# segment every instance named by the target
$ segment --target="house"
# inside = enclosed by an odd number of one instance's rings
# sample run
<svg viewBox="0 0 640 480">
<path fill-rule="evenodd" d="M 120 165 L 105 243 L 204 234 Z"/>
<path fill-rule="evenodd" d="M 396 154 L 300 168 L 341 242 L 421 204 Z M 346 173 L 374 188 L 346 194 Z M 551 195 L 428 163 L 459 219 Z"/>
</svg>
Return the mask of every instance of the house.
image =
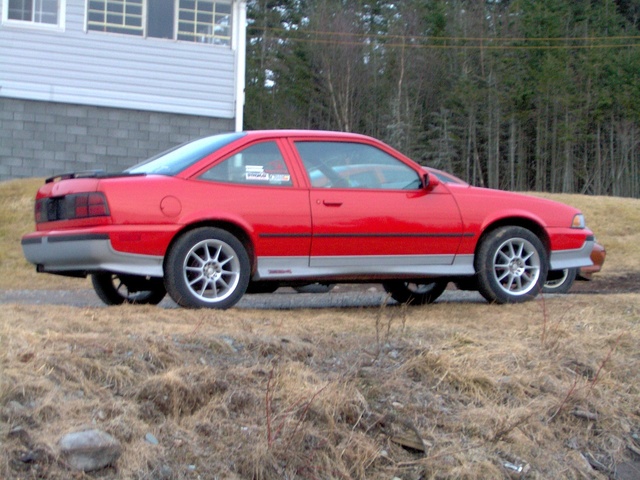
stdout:
<svg viewBox="0 0 640 480">
<path fill-rule="evenodd" d="M 241 130 L 244 93 L 246 6 L 245 0 L 0 0 L 1 17 L 0 28 L 0 180 L 34 176 L 43 177 L 65 172 L 95 169 L 118 171 L 165 149 L 195 138 L 224 131 Z"/>
</svg>

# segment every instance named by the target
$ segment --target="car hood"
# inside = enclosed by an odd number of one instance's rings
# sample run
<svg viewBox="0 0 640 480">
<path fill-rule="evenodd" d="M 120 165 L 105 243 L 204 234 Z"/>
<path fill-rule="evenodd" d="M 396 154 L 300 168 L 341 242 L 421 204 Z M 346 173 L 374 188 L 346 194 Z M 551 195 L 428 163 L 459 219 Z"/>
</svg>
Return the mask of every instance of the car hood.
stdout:
<svg viewBox="0 0 640 480">
<path fill-rule="evenodd" d="M 463 218 L 467 218 L 482 225 L 482 227 L 505 218 L 523 218 L 531 220 L 545 227 L 570 227 L 575 215 L 582 213 L 577 209 L 563 203 L 526 194 L 464 185 L 455 185 L 448 184 L 449 190 L 456 200 Z"/>
</svg>

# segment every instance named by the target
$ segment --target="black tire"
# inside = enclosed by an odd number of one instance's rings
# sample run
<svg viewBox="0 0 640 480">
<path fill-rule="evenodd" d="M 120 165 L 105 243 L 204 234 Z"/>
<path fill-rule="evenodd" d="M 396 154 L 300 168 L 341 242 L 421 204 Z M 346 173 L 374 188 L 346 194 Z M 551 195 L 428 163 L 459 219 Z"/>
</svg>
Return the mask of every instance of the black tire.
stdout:
<svg viewBox="0 0 640 480">
<path fill-rule="evenodd" d="M 331 291 L 335 286 L 335 284 L 313 283 L 311 284 L 295 286 L 293 288 L 296 292 L 301 293 L 327 293 Z"/>
<path fill-rule="evenodd" d="M 272 293 L 276 291 L 280 286 L 278 282 L 266 281 L 261 281 L 257 282 L 250 282 L 245 292 L 247 294 L 263 294 Z"/>
<path fill-rule="evenodd" d="M 383 282 L 383 287 L 388 294 L 399 303 L 413 305 L 421 305 L 433 303 L 436 299 L 440 297 L 447 287 L 449 281 L 444 279 L 429 281 L 422 283 L 398 280 L 394 281 Z"/>
<path fill-rule="evenodd" d="M 107 305 L 120 305 L 124 303 L 135 304 L 145 304 L 156 305 L 162 301 L 167 293 L 162 278 L 151 278 L 128 275 L 113 274 L 109 272 L 100 272 L 91 275 L 91 279 L 94 290 L 100 299 Z"/>
<path fill-rule="evenodd" d="M 458 278 L 454 283 L 457 289 L 463 291 L 478 291 L 478 282 L 476 276 L 469 276 L 471 277 Z"/>
<path fill-rule="evenodd" d="M 528 301 L 539 294 L 547 276 L 548 264 L 548 258 L 547 253 L 540 239 L 532 232 L 522 227 L 508 226 L 499 228 L 491 232 L 482 242 L 475 258 L 475 264 L 478 280 L 478 289 L 482 296 L 489 302 L 502 304 Z"/>
<path fill-rule="evenodd" d="M 250 274 L 250 264 L 248 254 L 240 241 L 227 231 L 211 227 L 202 227 L 188 232 L 181 236 L 170 249 L 165 262 L 165 286 L 173 300 L 181 306 L 191 308 L 209 308 L 224 309 L 232 307 L 241 299 L 248 286 Z"/>
<path fill-rule="evenodd" d="M 565 294 L 570 290 L 576 278 L 578 270 L 577 268 L 568 268 L 568 269 L 549 271 L 546 282 L 544 284 L 542 290 L 543 293 L 554 294 Z"/>
</svg>

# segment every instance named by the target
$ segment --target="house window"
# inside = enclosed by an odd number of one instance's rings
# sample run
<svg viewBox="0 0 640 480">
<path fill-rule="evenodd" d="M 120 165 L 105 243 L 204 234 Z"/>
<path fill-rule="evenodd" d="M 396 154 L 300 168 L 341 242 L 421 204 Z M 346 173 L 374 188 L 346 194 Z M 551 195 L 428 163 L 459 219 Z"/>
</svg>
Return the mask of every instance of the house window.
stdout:
<svg viewBox="0 0 640 480">
<path fill-rule="evenodd" d="M 59 13 L 61 0 L 8 0 L 6 15 L 6 19 L 10 21 L 14 21 L 31 22 L 36 24 L 55 25 L 59 25 Z"/>
<path fill-rule="evenodd" d="M 87 19 L 87 26 L 88 30 L 92 30 L 115 33 L 121 33 L 141 36 L 144 34 L 143 25 L 143 0 L 89 0 L 88 4 Z"/>
<path fill-rule="evenodd" d="M 230 45 L 231 37 L 231 4 L 227 2 L 212 0 L 179 0 L 177 39 L 202 43 L 208 43 L 220 45 Z"/>
<path fill-rule="evenodd" d="M 170 39 L 227 46 L 231 46 L 231 21 L 232 13 L 231 0 L 88 0 L 87 25 L 88 30 Z"/>
</svg>

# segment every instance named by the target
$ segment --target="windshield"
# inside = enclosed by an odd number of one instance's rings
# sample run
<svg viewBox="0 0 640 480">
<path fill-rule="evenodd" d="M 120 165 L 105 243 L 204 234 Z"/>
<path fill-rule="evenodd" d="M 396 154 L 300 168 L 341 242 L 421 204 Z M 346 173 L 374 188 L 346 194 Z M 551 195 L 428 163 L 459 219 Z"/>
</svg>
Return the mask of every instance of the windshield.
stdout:
<svg viewBox="0 0 640 480">
<path fill-rule="evenodd" d="M 146 174 L 175 175 L 212 153 L 245 135 L 242 131 L 238 133 L 230 133 L 217 135 L 203 138 L 174 147 L 151 158 L 141 163 L 127 169 L 123 172 L 131 174 Z"/>
</svg>

